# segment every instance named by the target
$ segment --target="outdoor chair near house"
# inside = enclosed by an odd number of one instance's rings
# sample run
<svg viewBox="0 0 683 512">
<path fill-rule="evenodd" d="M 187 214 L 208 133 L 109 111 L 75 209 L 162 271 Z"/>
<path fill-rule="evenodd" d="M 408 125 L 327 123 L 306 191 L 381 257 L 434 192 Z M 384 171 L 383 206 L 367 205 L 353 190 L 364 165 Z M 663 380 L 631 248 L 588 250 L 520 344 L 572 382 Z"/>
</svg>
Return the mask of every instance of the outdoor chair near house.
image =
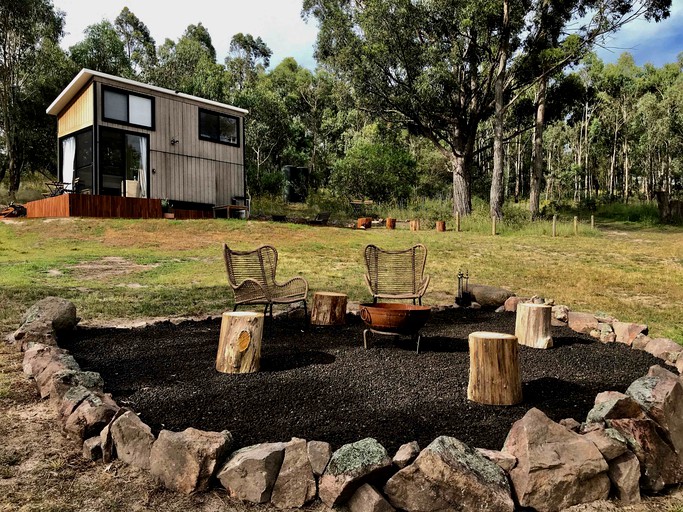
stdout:
<svg viewBox="0 0 683 512">
<path fill-rule="evenodd" d="M 315 218 L 310 221 L 309 222 L 310 225 L 327 225 L 328 222 L 331 214 L 330 212 L 321 212 L 317 214 Z"/>
<path fill-rule="evenodd" d="M 364 252 L 366 269 L 365 280 L 373 296 L 373 303 L 381 299 L 411 299 L 415 303 L 422 304 L 422 297 L 425 293 L 430 281 L 430 276 L 424 274 L 427 252 L 426 247 L 420 243 L 406 250 L 384 250 L 374 245 L 367 245 Z"/>
<path fill-rule="evenodd" d="M 268 309 L 272 318 L 272 309 L 274 304 L 289 304 L 299 302 L 303 302 L 305 316 L 307 313 L 307 303 L 308 283 L 304 278 L 298 276 L 280 284 L 276 279 L 276 272 L 278 260 L 278 253 L 274 247 L 265 245 L 250 251 L 236 251 L 223 244 L 223 251 L 229 283 L 234 293 L 235 301 L 234 310 L 243 305 L 265 305 L 264 313 L 268 313 Z"/>
</svg>

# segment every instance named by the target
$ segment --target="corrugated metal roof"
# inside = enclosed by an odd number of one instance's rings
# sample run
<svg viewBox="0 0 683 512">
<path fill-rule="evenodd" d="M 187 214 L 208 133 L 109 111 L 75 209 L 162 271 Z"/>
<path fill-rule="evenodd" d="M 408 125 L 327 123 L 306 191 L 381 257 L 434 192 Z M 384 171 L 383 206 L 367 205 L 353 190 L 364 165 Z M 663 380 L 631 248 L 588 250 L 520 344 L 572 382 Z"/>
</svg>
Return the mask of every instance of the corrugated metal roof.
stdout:
<svg viewBox="0 0 683 512">
<path fill-rule="evenodd" d="M 57 115 L 64 109 L 78 92 L 89 82 L 91 78 L 98 77 L 105 78 L 123 84 L 135 86 L 143 88 L 153 92 L 168 94 L 182 98 L 188 99 L 211 106 L 228 109 L 240 114 L 244 115 L 248 114 L 248 110 L 222 103 L 151 85 L 120 77 L 88 69 L 82 69 L 71 82 L 52 103 L 46 110 L 47 114 Z"/>
</svg>

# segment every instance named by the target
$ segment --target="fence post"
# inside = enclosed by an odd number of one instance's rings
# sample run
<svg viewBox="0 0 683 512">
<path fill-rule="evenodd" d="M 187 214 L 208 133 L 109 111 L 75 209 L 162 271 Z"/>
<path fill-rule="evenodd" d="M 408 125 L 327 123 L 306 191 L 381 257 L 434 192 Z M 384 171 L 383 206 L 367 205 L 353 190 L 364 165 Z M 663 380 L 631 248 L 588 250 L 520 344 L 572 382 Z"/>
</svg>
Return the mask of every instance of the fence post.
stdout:
<svg viewBox="0 0 683 512">
<path fill-rule="evenodd" d="M 594 221 L 594 216 L 592 213 L 591 218 L 591 229 L 593 230 L 595 226 Z"/>
<path fill-rule="evenodd" d="M 557 235 L 557 215 L 553 215 L 552 224 L 552 237 L 556 237 Z"/>
<path fill-rule="evenodd" d="M 492 235 L 495 236 L 496 234 L 496 217 L 494 216 L 492 216 Z"/>
<path fill-rule="evenodd" d="M 577 235 L 578 235 L 578 216 L 574 216 L 574 234 Z"/>
<path fill-rule="evenodd" d="M 460 232 L 461 231 L 460 216 L 460 212 L 457 212 L 456 210 L 455 214 L 456 232 Z"/>
</svg>

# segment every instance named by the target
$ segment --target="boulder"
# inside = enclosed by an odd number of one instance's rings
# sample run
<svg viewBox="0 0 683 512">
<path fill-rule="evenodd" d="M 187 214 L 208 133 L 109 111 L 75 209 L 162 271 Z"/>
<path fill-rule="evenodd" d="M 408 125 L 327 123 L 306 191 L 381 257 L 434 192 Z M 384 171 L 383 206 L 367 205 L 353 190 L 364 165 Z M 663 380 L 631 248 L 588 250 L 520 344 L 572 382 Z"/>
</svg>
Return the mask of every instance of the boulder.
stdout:
<svg viewBox="0 0 683 512">
<path fill-rule="evenodd" d="M 598 330 L 598 321 L 592 313 L 568 311 L 567 317 L 568 327 L 577 332 L 587 334 L 594 330 Z"/>
<path fill-rule="evenodd" d="M 104 463 L 109 463 L 116 457 L 116 453 L 113 438 L 111 432 L 111 426 L 118 418 L 130 410 L 122 406 L 115 414 L 108 425 L 103 428 L 100 433 L 100 445 L 102 452 L 102 458 Z"/>
<path fill-rule="evenodd" d="M 53 374 L 49 386 L 49 391 L 50 401 L 54 407 L 58 407 L 68 390 L 79 385 L 93 392 L 103 392 L 104 382 L 100 374 L 96 372 L 73 370 L 63 370 Z"/>
<path fill-rule="evenodd" d="M 676 363 L 680 353 L 683 351 L 683 347 L 671 339 L 665 338 L 652 338 L 648 344 L 644 348 L 645 351 L 662 360 L 672 363 Z"/>
<path fill-rule="evenodd" d="M 90 393 L 71 414 L 67 419 L 64 425 L 65 432 L 71 437 L 81 441 L 100 434 L 101 430 L 108 424 L 119 408 L 116 403 L 112 400 L 110 395 Z"/>
<path fill-rule="evenodd" d="M 559 421 L 559 424 L 571 431 L 576 432 L 578 432 L 581 426 L 581 423 L 580 423 L 576 420 L 572 418 L 566 418 Z"/>
<path fill-rule="evenodd" d="M 508 312 L 516 312 L 518 303 L 522 302 L 526 302 L 530 299 L 514 296 L 512 296 L 505 300 L 503 307 L 503 311 Z"/>
<path fill-rule="evenodd" d="M 472 297 L 472 301 L 478 303 L 483 308 L 490 308 L 494 309 L 505 304 L 506 300 L 515 294 L 511 291 L 501 287 L 479 284 L 469 284 L 469 291 Z"/>
<path fill-rule="evenodd" d="M 647 414 L 651 418 L 666 432 L 666 439 L 670 442 L 683 463 L 683 417 L 681 413 L 683 409 L 683 386 L 678 376 L 656 365 L 650 368 L 647 376 L 639 378 L 630 385 L 626 393 L 634 399 Z"/>
<path fill-rule="evenodd" d="M 74 386 L 76 387 L 69 388 L 60 401 L 57 406 L 58 418 L 64 424 L 70 416 L 83 401 L 94 393 L 83 386 Z"/>
<path fill-rule="evenodd" d="M 599 429 L 593 430 L 584 434 L 584 437 L 594 443 L 605 459 L 606 461 L 610 461 L 624 454 L 628 449 L 627 441 L 619 432 L 610 428 L 607 429 L 601 428 Z"/>
<path fill-rule="evenodd" d="M 102 458 L 102 451 L 99 436 L 94 436 L 84 441 L 82 449 L 82 453 L 83 457 L 87 460 L 96 461 Z"/>
<path fill-rule="evenodd" d="M 601 423 L 608 419 L 627 418 L 640 418 L 644 417 L 644 413 L 639 404 L 631 397 L 622 393 L 616 392 L 604 392 L 597 395 L 595 401 L 595 406 L 588 412 L 586 423 Z"/>
<path fill-rule="evenodd" d="M 233 441 L 232 435 L 228 431 L 216 432 L 209 432 L 189 428 L 181 432 L 161 431 L 150 452 L 150 473 L 167 488 L 188 494 L 197 491 L 206 491 L 209 487 L 210 480 L 232 445 Z"/>
<path fill-rule="evenodd" d="M 517 458 L 507 453 L 501 451 L 479 448 L 475 449 L 483 456 L 496 464 L 508 474 L 517 464 Z"/>
<path fill-rule="evenodd" d="M 80 367 L 74 358 L 69 354 L 63 353 L 53 354 L 51 362 L 35 377 L 35 382 L 40 394 L 41 398 L 47 398 L 50 393 L 53 375 L 66 370 L 79 371 Z"/>
<path fill-rule="evenodd" d="M 636 337 L 641 334 L 647 334 L 648 330 L 648 326 L 644 324 L 631 323 L 615 321 L 611 324 L 616 335 L 616 341 L 631 346 Z"/>
<path fill-rule="evenodd" d="M 284 458 L 272 491 L 271 503 L 279 509 L 299 508 L 312 501 L 316 496 L 316 482 L 308 455 L 306 440 L 294 438 L 285 446 Z"/>
<path fill-rule="evenodd" d="M 645 491 L 659 492 L 666 486 L 680 482 L 683 477 L 683 467 L 675 451 L 665 440 L 666 435 L 653 420 L 646 418 L 644 419 L 616 419 L 608 421 L 609 426 L 615 429 L 626 439 L 630 450 L 637 456 L 641 469 L 641 476 L 640 485 Z"/>
<path fill-rule="evenodd" d="M 309 441 L 307 445 L 307 451 L 312 470 L 315 476 L 318 477 L 322 475 L 332 455 L 331 445 L 329 443 L 321 441 Z"/>
<path fill-rule="evenodd" d="M 413 442 L 406 443 L 399 447 L 397 451 L 392 460 L 393 464 L 400 469 L 401 469 L 413 462 L 420 452 L 419 444 L 415 441 L 411 441 Z"/>
<path fill-rule="evenodd" d="M 424 449 L 412 464 L 396 473 L 385 485 L 384 491 L 389 502 L 396 508 L 411 512 L 488 510 L 486 511 L 514 511 L 514 505 L 507 477 L 502 469 L 465 444 L 452 437 L 440 436 Z"/>
<path fill-rule="evenodd" d="M 360 485 L 370 481 L 375 477 L 389 472 L 393 461 L 388 455 L 384 447 L 374 439 L 366 438 L 354 443 L 344 445 L 334 452 L 326 469 L 319 482 L 319 496 L 322 502 L 331 507 L 341 504 L 347 501 Z"/>
<path fill-rule="evenodd" d="M 360 487 L 359 487 L 349 500 L 347 506 L 349 512 L 392 512 L 395 510 L 379 492 L 375 488 L 368 484 L 364 484 Z"/>
<path fill-rule="evenodd" d="M 520 506 L 534 508 L 540 512 L 547 511 L 558 511 L 573 505 L 590 502 L 607 498 L 611 484 L 607 475 L 608 465 L 597 447 L 583 436 L 570 431 L 551 420 L 537 408 L 531 408 L 523 418 L 514 423 L 507 437 L 502 451 L 517 457 L 517 465 L 509 473 Z"/>
<path fill-rule="evenodd" d="M 66 354 L 66 351 L 57 347 L 36 343 L 24 352 L 23 363 L 23 371 L 26 376 L 31 377 L 35 377 L 41 373 L 53 360 L 57 354 Z"/>
<path fill-rule="evenodd" d="M 150 427 L 141 421 L 139 417 L 132 411 L 127 411 L 112 422 L 109 427 L 116 452 L 119 459 L 126 463 L 139 468 L 149 470 L 150 466 L 150 455 L 152 446 L 155 440 Z"/>
<path fill-rule="evenodd" d="M 650 337 L 644 334 L 640 334 L 635 337 L 631 346 L 634 349 L 640 350 L 644 350 L 646 346 L 650 343 L 651 339 Z"/>
<path fill-rule="evenodd" d="M 265 503 L 269 501 L 284 458 L 284 453 L 287 443 L 264 443 L 246 447 L 234 452 L 219 472 L 217 476 L 223 486 L 233 498 L 253 503 Z"/>
<path fill-rule="evenodd" d="M 632 504 L 639 503 L 641 499 L 639 483 L 641 475 L 640 464 L 637 457 L 631 451 L 627 451 L 609 462 L 609 466 L 608 475 L 613 486 L 617 498 L 624 504 Z"/>
<path fill-rule="evenodd" d="M 555 325 L 561 326 L 566 325 L 568 321 L 569 309 L 566 305 L 556 305 L 552 307 L 552 311 L 551 322 Z"/>
<path fill-rule="evenodd" d="M 28 309 L 22 318 L 22 323 L 18 330 L 13 333 L 14 340 L 24 343 L 31 340 L 54 345 L 59 336 L 71 331 L 75 328 L 80 319 L 76 315 L 76 308 L 73 303 L 65 299 L 57 297 L 47 297 L 40 300 Z"/>
</svg>

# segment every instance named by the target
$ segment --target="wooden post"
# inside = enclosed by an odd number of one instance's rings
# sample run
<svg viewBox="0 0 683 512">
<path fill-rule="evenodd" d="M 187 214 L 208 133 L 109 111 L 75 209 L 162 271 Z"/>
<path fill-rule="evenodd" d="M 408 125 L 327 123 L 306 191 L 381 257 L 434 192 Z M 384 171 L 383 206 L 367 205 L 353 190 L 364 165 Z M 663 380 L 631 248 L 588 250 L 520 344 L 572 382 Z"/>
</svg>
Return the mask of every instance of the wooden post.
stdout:
<svg viewBox="0 0 683 512">
<path fill-rule="evenodd" d="M 263 313 L 249 312 L 223 312 L 216 363 L 216 370 L 223 373 L 253 373 L 259 370 L 260 362 L 261 342 L 263 330 L 264 318 Z"/>
<path fill-rule="evenodd" d="M 413 231 L 419 231 L 420 229 L 420 221 L 419 219 L 415 219 L 410 221 L 410 230 Z"/>
<path fill-rule="evenodd" d="M 515 335 L 519 343 L 526 346 L 542 349 L 546 349 L 553 346 L 553 340 L 551 334 L 551 321 L 552 309 L 551 305 L 527 303 L 517 303 Z"/>
<path fill-rule="evenodd" d="M 492 235 L 495 236 L 496 234 L 496 217 L 494 216 L 491 217 L 492 221 Z"/>
<path fill-rule="evenodd" d="M 591 229 L 593 230 L 595 227 L 594 219 L 594 215 L 592 213 L 591 218 Z"/>
<path fill-rule="evenodd" d="M 474 332 L 469 335 L 470 368 L 467 395 L 468 399 L 479 403 L 493 405 L 513 405 L 522 401 L 521 375 L 519 365 L 517 337 L 508 334 L 489 332 Z"/>
<path fill-rule="evenodd" d="M 552 237 L 556 237 L 557 235 L 557 215 L 553 215 L 552 224 Z"/>
<path fill-rule="evenodd" d="M 578 217 L 576 216 L 574 216 L 574 234 L 577 235 L 578 235 Z"/>
<path fill-rule="evenodd" d="M 456 212 L 455 214 L 456 232 L 460 232 L 461 230 L 460 212 Z"/>
<path fill-rule="evenodd" d="M 446 222 L 444 221 L 436 221 L 436 231 L 439 232 L 445 232 L 446 230 Z"/>
<path fill-rule="evenodd" d="M 312 305 L 310 324 L 315 325 L 329 326 L 332 325 L 345 325 L 347 300 L 347 295 L 339 292 L 315 292 L 313 298 L 313 307 Z"/>
<path fill-rule="evenodd" d="M 396 223 L 396 219 L 389 217 L 387 217 L 386 220 L 386 229 L 390 229 L 391 230 L 395 229 Z"/>
</svg>

